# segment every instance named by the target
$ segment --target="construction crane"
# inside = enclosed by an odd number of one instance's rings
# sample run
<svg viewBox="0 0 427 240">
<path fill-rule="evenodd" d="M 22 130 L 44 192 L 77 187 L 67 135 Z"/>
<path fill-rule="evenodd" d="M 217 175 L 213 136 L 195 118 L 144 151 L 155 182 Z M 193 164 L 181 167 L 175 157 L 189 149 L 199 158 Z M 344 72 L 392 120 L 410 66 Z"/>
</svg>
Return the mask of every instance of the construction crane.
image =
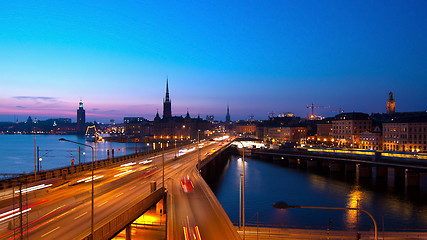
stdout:
<svg viewBox="0 0 427 240">
<path fill-rule="evenodd" d="M 315 103 L 310 104 L 312 105 L 307 105 L 306 108 L 311 108 L 311 114 L 309 118 L 312 119 L 316 118 L 315 117 L 314 112 L 314 108 L 328 108 L 331 106 L 318 106 L 313 104 Z"/>
</svg>

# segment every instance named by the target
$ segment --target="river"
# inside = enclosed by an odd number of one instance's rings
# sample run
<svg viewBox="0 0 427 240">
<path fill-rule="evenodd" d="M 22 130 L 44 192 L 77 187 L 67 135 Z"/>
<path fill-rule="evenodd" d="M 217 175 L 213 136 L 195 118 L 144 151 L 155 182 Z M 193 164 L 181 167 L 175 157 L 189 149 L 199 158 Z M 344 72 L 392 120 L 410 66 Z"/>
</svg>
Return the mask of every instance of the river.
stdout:
<svg viewBox="0 0 427 240">
<path fill-rule="evenodd" d="M 352 208 L 358 207 L 371 213 L 377 221 L 379 232 L 384 224 L 385 231 L 404 231 L 408 230 L 421 231 L 427 231 L 427 191 L 423 189 L 412 191 L 394 187 L 390 181 L 384 185 L 378 185 L 373 179 L 366 182 L 342 177 L 333 177 L 329 175 L 316 172 L 309 172 L 247 157 L 245 157 L 245 165 L 246 191 L 245 196 L 246 220 L 247 224 L 256 225 L 258 212 L 258 221 L 261 226 L 282 226 L 300 228 L 310 228 L 327 229 L 329 223 L 330 229 L 363 230 L 373 229 L 373 222 L 367 214 L 354 211 L 306 209 L 291 209 L 283 210 L 272 208 L 273 204 L 278 201 L 284 201 L 291 205 L 329 207 Z M 239 221 L 239 197 L 240 175 L 242 171 L 242 161 L 240 156 L 230 156 L 228 164 L 211 187 L 221 204 L 233 223 L 237 225 Z"/>
<path fill-rule="evenodd" d="M 61 137 L 66 139 L 95 147 L 94 142 L 87 142 L 84 138 L 74 135 L 0 135 L 0 173 L 4 174 L 17 173 L 24 173 L 34 172 L 35 160 L 35 145 L 39 147 L 39 158 L 41 158 L 41 170 L 53 169 L 72 165 L 70 164 L 74 158 L 74 164 L 78 164 L 79 154 L 79 145 L 67 142 L 58 141 Z M 122 143 L 105 141 L 96 143 L 96 159 L 107 159 L 107 150 L 109 150 L 110 158 L 114 148 L 114 157 L 135 153 L 136 148 L 139 151 L 151 150 L 153 145 L 145 143 Z M 81 163 L 91 162 L 91 149 L 88 147 L 81 146 Z"/>
</svg>

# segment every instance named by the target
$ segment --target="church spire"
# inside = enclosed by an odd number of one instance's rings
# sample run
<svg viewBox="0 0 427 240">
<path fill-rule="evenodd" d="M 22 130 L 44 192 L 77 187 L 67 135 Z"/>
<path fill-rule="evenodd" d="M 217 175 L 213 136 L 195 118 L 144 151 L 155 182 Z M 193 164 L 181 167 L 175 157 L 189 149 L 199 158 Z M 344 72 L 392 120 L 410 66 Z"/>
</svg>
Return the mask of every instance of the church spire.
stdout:
<svg viewBox="0 0 427 240">
<path fill-rule="evenodd" d="M 169 102 L 170 101 L 169 96 L 168 82 L 168 78 L 167 77 L 166 87 L 166 91 L 165 102 Z"/>
<path fill-rule="evenodd" d="M 229 106 L 227 103 L 227 108 L 226 119 L 226 123 L 227 123 L 231 122 L 229 110 Z"/>
<path fill-rule="evenodd" d="M 165 98 L 163 104 L 163 118 L 168 118 L 172 117 L 171 110 L 171 103 L 169 95 L 168 81 L 168 77 L 167 79 L 166 86 L 166 93 Z"/>
</svg>

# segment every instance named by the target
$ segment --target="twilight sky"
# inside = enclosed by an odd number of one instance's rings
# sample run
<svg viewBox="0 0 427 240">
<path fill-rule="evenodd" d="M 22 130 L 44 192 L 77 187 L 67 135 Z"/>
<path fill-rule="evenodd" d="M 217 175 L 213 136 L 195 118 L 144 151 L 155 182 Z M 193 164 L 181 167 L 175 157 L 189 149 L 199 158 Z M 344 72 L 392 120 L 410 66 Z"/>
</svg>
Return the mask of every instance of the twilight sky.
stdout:
<svg viewBox="0 0 427 240">
<path fill-rule="evenodd" d="M 166 80 L 168 76 L 173 115 L 184 115 L 188 107 L 192 116 L 213 114 L 217 120 L 225 120 L 226 107 L 228 102 L 232 120 L 246 119 L 253 114 L 256 119 L 266 119 L 269 112 L 292 112 L 304 118 L 310 110 L 305 107 L 312 104 L 331 107 L 315 109 L 315 115 L 332 116 L 339 111 L 384 112 L 389 91 L 393 91 L 396 101 L 396 111 L 427 111 L 427 0 L 379 1 L 319 0 L 307 1 L 219 1 L 0 1 L 0 121 L 26 120 L 29 115 L 42 120 L 52 117 L 69 117 L 75 122 L 79 99 L 83 100 L 87 119 L 107 122 L 110 118 L 122 123 L 124 116 L 142 116 L 151 120 L 158 109 L 161 115 Z"/>
</svg>

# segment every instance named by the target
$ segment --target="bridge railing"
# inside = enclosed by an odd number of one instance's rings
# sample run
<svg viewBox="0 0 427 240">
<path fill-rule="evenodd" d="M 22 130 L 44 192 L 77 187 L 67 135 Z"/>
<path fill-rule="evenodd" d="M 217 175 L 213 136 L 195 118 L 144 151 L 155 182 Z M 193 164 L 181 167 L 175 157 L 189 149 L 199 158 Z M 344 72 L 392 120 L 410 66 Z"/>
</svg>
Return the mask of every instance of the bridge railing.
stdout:
<svg viewBox="0 0 427 240">
<path fill-rule="evenodd" d="M 73 178 L 77 174 L 81 174 L 87 171 L 91 170 L 92 162 L 85 163 L 71 166 L 60 167 L 60 168 L 52 169 L 40 172 L 35 175 L 33 171 L 28 174 L 24 174 L 20 176 L 0 180 L 0 190 L 11 188 L 13 185 L 13 183 L 30 183 L 57 178 L 61 179 L 63 181 L 58 181 L 57 185 L 64 184 L 69 178 Z M 94 169 L 98 169 L 108 167 L 113 167 L 122 163 L 122 162 L 138 158 L 140 157 L 154 155 L 162 151 L 159 147 L 158 149 L 126 155 L 98 160 L 94 162 Z M 172 144 L 165 148 L 165 150 L 169 150 L 175 148 Z M 192 143 L 188 143 L 180 146 L 181 147 Z"/>
</svg>

